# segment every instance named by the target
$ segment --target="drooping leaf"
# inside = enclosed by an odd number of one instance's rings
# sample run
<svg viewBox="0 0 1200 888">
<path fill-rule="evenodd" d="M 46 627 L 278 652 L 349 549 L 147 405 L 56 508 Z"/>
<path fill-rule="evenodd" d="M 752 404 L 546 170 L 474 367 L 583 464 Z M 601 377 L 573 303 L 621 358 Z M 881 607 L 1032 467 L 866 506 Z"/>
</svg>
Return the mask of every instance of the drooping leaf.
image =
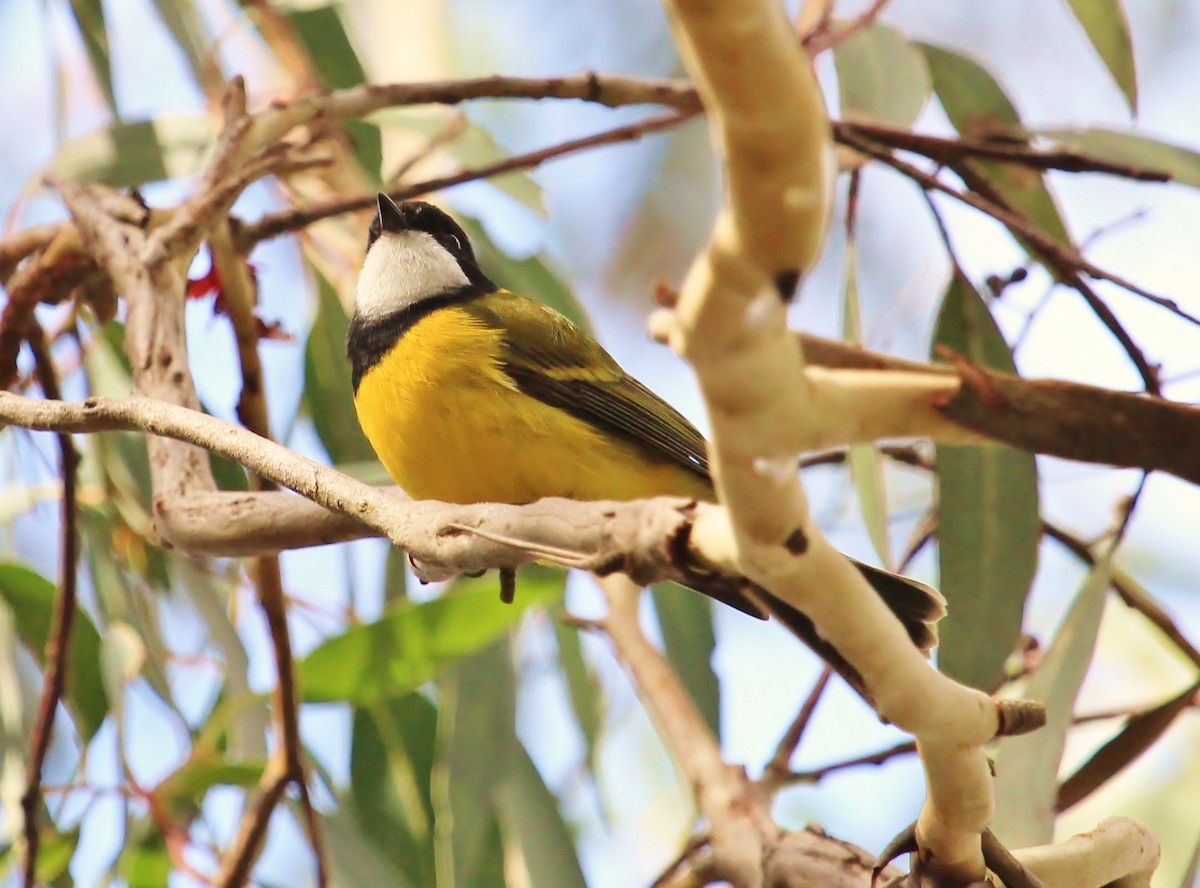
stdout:
<svg viewBox="0 0 1200 888">
<path fill-rule="evenodd" d="M 378 465 L 373 449 L 362 433 L 352 399 L 353 394 L 350 365 L 346 356 L 346 336 L 349 320 L 333 288 L 323 276 L 318 275 L 318 310 L 310 331 L 305 350 L 305 379 L 303 402 L 313 422 L 317 434 L 330 457 L 336 464 L 359 462 Z"/>
<path fill-rule="evenodd" d="M 711 602 L 708 598 L 675 584 L 663 583 L 652 587 L 651 596 L 659 621 L 668 659 L 714 735 L 720 737 L 720 685 L 711 663 L 715 645 Z"/>
<path fill-rule="evenodd" d="M 270 726 L 270 715 L 267 705 L 253 693 L 250 683 L 250 660 L 244 644 L 229 615 L 226 603 L 234 592 L 231 581 L 224 585 L 202 566 L 181 557 L 177 566 L 177 580 L 207 630 L 209 642 L 220 654 L 223 664 L 224 683 L 220 696 L 232 704 L 228 709 L 229 722 L 225 727 L 224 757 L 227 761 L 261 763 L 268 758 L 266 739 Z"/>
<path fill-rule="evenodd" d="M 880 24 L 875 24 L 858 32 L 834 47 L 834 60 L 837 72 L 841 114 L 847 120 L 863 119 L 902 128 L 910 128 L 929 99 L 932 87 L 928 67 L 923 53 L 894 28 Z"/>
<path fill-rule="evenodd" d="M 589 768 L 594 768 L 603 721 L 605 705 L 603 688 L 599 678 L 584 657 L 579 630 L 559 620 L 553 620 L 559 664 L 566 682 L 571 708 L 584 739 L 586 751 L 586 761 Z"/>
<path fill-rule="evenodd" d="M 299 40 L 303 43 L 324 85 L 332 89 L 345 89 L 364 83 L 366 78 L 363 68 L 345 30 L 341 16 L 341 2 L 290 9 L 286 15 Z M 378 126 L 360 121 L 346 121 L 343 125 L 361 165 L 374 182 L 381 182 L 382 142 Z"/>
<path fill-rule="evenodd" d="M 77 727 L 84 742 L 90 741 L 103 722 L 109 710 L 109 702 L 101 675 L 100 652 L 100 637 L 91 619 L 83 609 L 77 606 L 73 618 L 65 681 L 65 699 L 76 720 Z M 55 585 L 23 565 L 0 561 L 0 594 L 13 613 L 17 632 L 22 641 L 43 668 L 46 644 L 50 633 L 57 596 Z"/>
<path fill-rule="evenodd" d="M 167 884 L 174 870 L 170 855 L 166 846 L 166 839 L 157 828 L 142 828 L 137 830 L 136 839 L 127 842 L 119 860 L 118 872 L 128 883 L 131 888 L 153 888 Z"/>
<path fill-rule="evenodd" d="M 1136 759 L 1164 734 L 1179 715 L 1195 703 L 1200 687 L 1199 682 L 1158 706 L 1129 718 L 1120 732 L 1100 748 L 1073 774 L 1059 786 L 1056 809 L 1060 812 L 1081 801 Z"/>
<path fill-rule="evenodd" d="M 956 130 L 965 138 L 1025 142 L 1027 135 L 1015 107 L 995 78 L 977 62 L 959 53 L 926 44 L 919 44 L 924 52 L 939 101 Z M 1070 239 L 1058 208 L 1046 186 L 1041 173 L 1022 165 L 980 160 L 974 166 L 1002 196 L 1006 203 L 1059 243 L 1068 244 Z"/>
<path fill-rule="evenodd" d="M 487 878 L 494 872 L 499 834 L 496 822 L 495 793 L 513 771 L 519 745 L 515 731 L 515 678 L 509 639 L 505 637 L 472 655 L 448 664 L 438 683 L 440 705 L 438 727 L 439 764 L 433 787 L 435 814 L 435 852 L 438 882 L 459 886 L 489 885 Z"/>
<path fill-rule="evenodd" d="M 70 0 L 70 9 L 81 35 L 90 64 L 96 76 L 107 103 L 114 116 L 118 116 L 109 51 L 109 44 L 102 0 Z"/>
<path fill-rule="evenodd" d="M 350 764 L 350 804 L 364 840 L 368 841 L 415 885 L 435 885 L 433 841 L 434 816 L 431 795 L 431 783 L 436 750 L 437 710 L 427 698 L 417 692 L 355 711 Z"/>
<path fill-rule="evenodd" d="M 514 259 L 495 245 L 487 234 L 483 226 L 473 219 L 459 215 L 458 219 L 462 224 L 472 243 L 480 265 L 498 285 L 519 294 L 539 301 L 558 311 L 586 330 L 590 330 L 590 325 L 581 304 L 550 267 L 546 258 L 540 255 L 534 255 L 519 259 Z"/>
<path fill-rule="evenodd" d="M 160 180 L 183 178 L 200 170 L 211 146 L 213 137 L 211 124 L 205 117 L 197 115 L 164 115 L 153 119 L 130 122 L 118 122 L 65 143 L 50 162 L 48 171 L 64 179 L 101 183 L 116 188 L 133 187 Z"/>
<path fill-rule="evenodd" d="M 1010 847 L 1025 847 L 1049 843 L 1052 839 L 1058 788 L 1057 776 L 1067 733 L 1072 724 L 1073 704 L 1090 663 L 1111 577 L 1111 561 L 1106 555 L 1098 559 L 1085 581 L 1043 660 L 1026 687 L 1024 698 L 1045 703 L 1047 719 L 1044 728 L 1026 735 L 1001 738 L 995 762 L 996 811 L 991 828 L 1004 844 Z"/>
<path fill-rule="evenodd" d="M 861 513 L 877 555 L 883 565 L 890 564 L 892 550 L 887 505 L 887 497 L 882 454 L 872 442 L 851 444 L 847 457 L 847 463 L 851 479 L 857 493 Z M 846 247 L 846 280 L 843 303 L 843 337 L 850 342 L 862 344 L 861 304 L 858 289 L 856 240 L 849 236 Z"/>
<path fill-rule="evenodd" d="M 437 142 L 439 150 L 453 156 L 467 169 L 478 168 L 502 161 L 512 156 L 510 151 L 500 144 L 486 127 L 461 115 L 449 117 L 444 114 L 413 113 L 407 110 L 390 108 L 373 113 L 368 119 L 379 122 L 382 126 L 408 132 Z M 488 177 L 485 181 L 541 216 L 546 214 L 541 186 L 529 171 L 516 170 Z"/>
<path fill-rule="evenodd" d="M 334 814 L 322 816 L 322 826 L 330 873 L 330 884 L 358 888 L 428 888 L 433 882 L 411 882 L 403 871 L 395 867 L 392 861 L 364 833 L 360 822 L 344 807 L 340 807 Z"/>
<path fill-rule="evenodd" d="M 546 785 L 524 747 L 520 746 L 517 751 L 512 772 L 499 788 L 496 803 L 502 837 L 506 847 L 515 844 L 520 850 L 520 855 L 509 855 L 521 861 L 529 888 L 587 888 L 571 833 L 561 814 L 557 800 Z"/>
<path fill-rule="evenodd" d="M 939 668 L 955 680 L 983 690 L 992 690 L 1002 678 L 1004 661 L 1013 650 L 1020 632 L 1025 600 L 1036 570 L 1040 532 L 1036 464 L 1033 455 L 1004 445 L 937 446 L 940 521 L 938 535 L 941 592 L 947 597 L 949 616 L 940 624 Z M 956 270 L 939 311 L 934 340 L 974 363 L 993 370 L 1015 373 L 1011 353 L 978 291 L 960 271 Z"/>
<path fill-rule="evenodd" d="M 1039 131 L 1039 135 L 1050 139 L 1058 147 L 1075 150 L 1109 162 L 1126 164 L 1150 171 L 1167 173 L 1173 181 L 1200 189 L 1200 153 L 1183 147 L 1127 132 L 1100 128 L 1066 128 Z"/>
<path fill-rule="evenodd" d="M 212 41 L 194 3 L 189 0 L 153 0 L 156 11 L 174 39 L 175 45 L 184 53 L 197 84 L 202 87 L 220 77 L 220 70 L 212 56 Z"/>
<path fill-rule="evenodd" d="M 1121 91 L 1132 113 L 1136 116 L 1138 93 L 1132 43 L 1128 23 L 1121 0 L 1067 0 L 1069 7 L 1087 35 L 1089 40 Z"/>
<path fill-rule="evenodd" d="M 486 575 L 481 582 L 460 584 L 464 587 L 422 604 L 406 604 L 374 623 L 358 626 L 321 644 L 298 664 L 298 679 L 305 702 L 343 701 L 361 705 L 409 692 L 434 677 L 438 668 L 448 661 L 480 650 L 517 622 L 527 608 L 554 601 L 561 596 L 561 585 L 522 581 L 523 573 L 518 579 L 516 602 L 508 606 L 499 600 L 497 578 Z"/>
</svg>

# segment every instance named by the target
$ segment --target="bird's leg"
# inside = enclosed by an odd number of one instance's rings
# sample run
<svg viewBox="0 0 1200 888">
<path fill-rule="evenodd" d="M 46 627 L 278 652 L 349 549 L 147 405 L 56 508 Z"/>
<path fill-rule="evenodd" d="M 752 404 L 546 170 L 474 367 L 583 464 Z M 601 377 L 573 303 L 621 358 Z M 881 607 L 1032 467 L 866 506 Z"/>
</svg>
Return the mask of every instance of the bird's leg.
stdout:
<svg viewBox="0 0 1200 888">
<path fill-rule="evenodd" d="M 515 598 L 516 576 L 516 568 L 506 567 L 499 568 L 500 588 L 500 600 L 506 604 L 512 604 Z"/>
</svg>

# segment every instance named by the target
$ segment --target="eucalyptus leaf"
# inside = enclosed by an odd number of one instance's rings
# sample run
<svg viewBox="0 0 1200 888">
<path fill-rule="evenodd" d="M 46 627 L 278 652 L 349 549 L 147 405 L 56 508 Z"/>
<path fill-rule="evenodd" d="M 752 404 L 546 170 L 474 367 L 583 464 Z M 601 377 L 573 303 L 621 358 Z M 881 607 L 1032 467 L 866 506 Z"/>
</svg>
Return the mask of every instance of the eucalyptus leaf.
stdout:
<svg viewBox="0 0 1200 888">
<path fill-rule="evenodd" d="M 1127 19 L 1121 0 L 1067 0 L 1070 9 L 1084 30 L 1089 40 L 1121 91 L 1132 114 L 1137 115 L 1138 92 L 1132 43 Z"/>
<path fill-rule="evenodd" d="M 659 621 L 667 656 L 689 694 L 715 737 L 720 737 L 720 684 L 712 666 L 712 656 L 716 648 L 711 599 L 672 583 L 662 583 L 652 587 L 651 596 Z"/>
<path fill-rule="evenodd" d="M 101 183 L 116 188 L 133 187 L 160 180 L 184 178 L 199 171 L 207 157 L 213 141 L 212 125 L 207 118 L 199 115 L 164 115 L 153 119 L 116 123 L 64 143 L 50 162 L 48 172 L 63 179 Z"/>
<path fill-rule="evenodd" d="M 886 566 L 892 561 L 883 455 L 873 443 L 857 443 L 850 446 L 847 457 L 847 463 L 851 479 L 857 493 L 862 516 L 880 563 Z M 850 342 L 862 344 L 861 302 L 858 289 L 856 241 L 851 236 L 847 241 L 845 256 L 846 279 L 843 298 L 843 337 Z"/>
<path fill-rule="evenodd" d="M 565 285 L 544 256 L 537 254 L 519 259 L 510 256 L 495 245 L 482 225 L 472 218 L 459 216 L 459 221 L 470 238 L 481 268 L 500 286 L 518 294 L 540 301 L 564 315 L 590 333 L 590 325 L 582 305 Z"/>
<path fill-rule="evenodd" d="M 586 751 L 586 763 L 590 769 L 595 769 L 605 710 L 604 690 L 598 676 L 584 657 L 580 630 L 559 620 L 554 620 L 554 627 L 559 665 L 567 685 L 568 695 L 571 708 L 584 739 Z"/>
<path fill-rule="evenodd" d="M 303 402 L 313 422 L 316 432 L 332 461 L 336 463 L 360 463 L 378 468 L 379 464 L 372 448 L 361 431 L 354 405 L 350 366 L 346 354 L 346 336 L 349 320 L 334 289 L 323 276 L 318 275 L 318 310 L 311 327 L 305 349 L 305 373 Z"/>
<path fill-rule="evenodd" d="M 69 0 L 72 15 L 80 32 L 91 67 L 96 76 L 107 103 L 114 116 L 118 116 L 118 112 L 113 83 L 108 34 L 105 20 L 103 0 Z"/>
<path fill-rule="evenodd" d="M 109 710 L 109 701 L 102 677 L 100 657 L 100 637 L 91 619 L 83 609 L 76 606 L 67 658 L 67 669 L 65 679 L 65 698 L 84 743 L 89 742 L 103 722 Z M 0 561 L 0 595 L 12 611 L 18 635 L 41 666 L 45 667 L 45 650 L 51 629 L 58 592 L 55 585 L 23 565 Z"/>
<path fill-rule="evenodd" d="M 1023 696 L 1027 699 L 1044 703 L 1048 722 L 1040 730 L 1021 736 L 1001 738 L 995 760 L 996 811 L 991 828 L 1007 847 L 1026 847 L 1050 843 L 1053 837 L 1058 788 L 1057 777 L 1067 734 L 1072 724 L 1074 702 L 1090 663 L 1112 574 L 1111 559 L 1105 554 L 1093 566 L 1040 666 L 1029 681 Z"/>
<path fill-rule="evenodd" d="M 528 608 L 561 599 L 562 586 L 518 580 L 516 600 L 509 606 L 500 601 L 496 577 L 488 576 L 481 582 L 462 584 L 463 590 L 448 592 L 438 599 L 419 604 L 406 603 L 374 623 L 353 627 L 343 634 L 327 640 L 297 664 L 298 680 L 305 702 L 343 701 L 363 705 L 411 691 L 430 680 L 444 663 L 482 649 L 516 623 Z"/>
<path fill-rule="evenodd" d="M 431 783 L 436 752 L 437 708 L 420 693 L 411 693 L 393 700 L 382 701 L 367 709 L 356 709 L 354 714 L 350 766 L 350 804 L 363 838 L 369 842 L 415 885 L 435 885 Z"/>
<path fill-rule="evenodd" d="M 360 85 L 366 81 L 364 69 L 348 36 L 341 17 L 342 2 L 290 9 L 286 13 L 287 19 L 298 39 L 305 46 L 323 84 L 332 89 L 344 89 Z M 381 183 L 382 141 L 378 126 L 358 120 L 351 120 L 342 123 L 362 167 L 376 184 Z"/>
<path fill-rule="evenodd" d="M 520 855 L 508 855 L 521 861 L 528 888 L 587 888 L 571 833 L 561 814 L 558 801 L 546 785 L 525 748 L 521 746 L 517 750 L 511 773 L 498 789 L 496 807 L 505 847 L 515 844 L 520 850 Z"/>
<path fill-rule="evenodd" d="M 937 96 L 953 126 L 964 138 L 1026 142 L 1028 135 L 1012 102 L 998 82 L 982 65 L 963 54 L 927 44 L 919 44 L 925 54 Z M 978 159 L 973 166 L 1002 195 L 1005 202 L 1060 244 L 1070 244 L 1070 238 L 1055 201 L 1046 187 L 1042 173 L 1022 165 Z"/>
<path fill-rule="evenodd" d="M 471 886 L 497 884 L 486 879 L 494 870 L 497 853 L 501 853 L 494 805 L 497 788 L 508 778 L 514 766 L 519 746 L 515 731 L 515 679 L 509 638 L 501 638 L 477 653 L 448 664 L 438 683 L 440 705 L 438 727 L 439 765 L 433 791 L 435 811 L 435 852 L 438 884 Z"/>
<path fill-rule="evenodd" d="M 940 587 L 948 602 L 949 616 L 940 624 L 939 668 L 953 679 L 988 692 L 1002 679 L 1004 662 L 1014 649 L 1021 628 L 1024 606 L 1037 565 L 1040 530 L 1036 464 L 1033 455 L 1004 445 L 937 446 Z M 939 310 L 934 340 L 982 367 L 1014 374 L 1012 355 L 980 294 L 957 268 Z"/>
<path fill-rule="evenodd" d="M 1180 146 L 1128 132 L 1101 128 L 1066 128 L 1039 131 L 1039 135 L 1049 139 L 1058 147 L 1075 150 L 1102 160 L 1167 174 L 1173 181 L 1200 189 L 1200 153 Z"/>
<path fill-rule="evenodd" d="M 863 119 L 901 128 L 908 128 L 913 124 L 930 98 L 932 87 L 929 70 L 923 53 L 894 28 L 877 23 L 855 33 L 848 39 L 835 46 L 833 53 L 837 72 L 841 114 L 847 120 Z"/>
</svg>

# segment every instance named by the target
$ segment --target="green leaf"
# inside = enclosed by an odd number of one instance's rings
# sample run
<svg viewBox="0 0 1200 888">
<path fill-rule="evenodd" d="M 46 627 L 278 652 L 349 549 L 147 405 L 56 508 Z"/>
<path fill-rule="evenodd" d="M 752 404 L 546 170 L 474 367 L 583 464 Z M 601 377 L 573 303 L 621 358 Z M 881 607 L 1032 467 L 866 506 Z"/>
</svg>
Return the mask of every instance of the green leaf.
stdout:
<svg viewBox="0 0 1200 888">
<path fill-rule="evenodd" d="M 39 851 L 36 869 L 36 880 L 39 884 L 56 885 L 61 884 L 65 881 L 69 884 L 67 873 L 77 847 L 81 833 L 78 828 L 65 832 L 60 832 L 49 825 L 39 831 Z M 44 819 L 47 813 L 43 811 L 41 815 Z"/>
<path fill-rule="evenodd" d="M 930 75 L 924 54 L 895 29 L 885 25 L 874 24 L 858 32 L 834 48 L 834 60 L 838 76 L 841 116 L 848 120 L 867 120 L 902 128 L 911 127 L 930 97 L 932 87 Z"/>
<path fill-rule="evenodd" d="M 598 746 L 603 725 L 605 702 L 603 687 L 598 676 L 583 656 L 580 630 L 557 619 L 553 623 L 560 668 L 566 681 L 570 705 L 585 742 L 587 767 L 592 770 L 596 766 Z"/>
<path fill-rule="evenodd" d="M 226 709 L 229 720 L 226 730 L 224 758 L 232 762 L 253 762 L 257 768 L 268 756 L 266 738 L 270 728 L 270 715 L 267 704 L 252 691 L 249 678 L 249 655 L 227 611 L 227 603 L 236 591 L 235 581 L 222 580 L 212 575 L 210 566 L 196 563 L 186 558 L 180 558 L 177 567 L 177 582 L 206 628 L 210 644 L 219 651 L 224 664 L 221 697 L 233 704 Z"/>
<path fill-rule="evenodd" d="M 415 885 L 435 885 L 431 783 L 436 750 L 437 710 L 421 693 L 411 693 L 394 700 L 383 701 L 367 709 L 356 709 L 354 714 L 350 770 L 350 804 L 364 839 L 368 841 Z"/>
<path fill-rule="evenodd" d="M 214 786 L 233 786 L 248 789 L 258 785 L 266 766 L 266 762 L 244 762 L 236 763 L 207 755 L 200 757 L 193 757 L 160 783 L 154 792 L 158 799 L 188 799 L 199 802 Z"/>
<path fill-rule="evenodd" d="M 953 126 L 964 138 L 1026 142 L 1027 134 L 1013 104 L 997 81 L 981 65 L 964 55 L 927 44 L 918 44 L 924 52 L 939 100 Z M 1041 173 L 1018 164 L 979 160 L 973 165 L 1012 208 L 1021 213 L 1050 237 L 1063 244 L 1070 244 L 1070 239 L 1056 204 L 1046 187 Z"/>
<path fill-rule="evenodd" d="M 1089 40 L 1123 94 L 1131 113 L 1137 114 L 1137 85 L 1133 51 L 1127 18 L 1120 0 L 1067 0 L 1069 7 L 1084 30 Z"/>
<path fill-rule="evenodd" d="M 890 565 L 892 552 L 888 519 L 887 500 L 882 454 L 873 443 L 858 443 L 850 445 L 847 461 L 851 479 L 857 493 L 861 512 L 871 540 L 882 565 Z M 855 239 L 849 236 L 846 247 L 846 282 L 844 290 L 843 337 L 849 341 L 862 344 L 861 308 L 857 278 L 857 252 Z"/>
<path fill-rule="evenodd" d="M 118 872 L 126 880 L 131 888 L 152 888 L 167 885 L 174 870 L 164 837 L 158 829 L 143 829 L 137 841 L 126 844 L 119 861 Z"/>
<path fill-rule="evenodd" d="M 515 680 L 509 639 L 505 637 L 471 656 L 449 664 L 438 685 L 440 703 L 438 729 L 439 762 L 433 788 L 435 811 L 435 856 L 439 887 L 500 884 L 483 877 L 493 872 L 499 839 L 494 806 L 494 793 L 512 772 L 519 746 L 515 731 Z"/>
<path fill-rule="evenodd" d="M 1109 162 L 1128 165 L 1169 175 L 1173 181 L 1200 189 L 1200 153 L 1183 147 L 1127 132 L 1100 128 L 1067 128 L 1039 131 L 1039 135 L 1052 140 L 1056 147 L 1078 151 Z"/>
<path fill-rule="evenodd" d="M 95 74 L 108 105 L 114 116 L 118 116 L 109 55 L 109 44 L 102 0 L 70 0 L 71 11 L 81 35 L 90 64 Z"/>
<path fill-rule="evenodd" d="M 1002 445 L 962 446 L 937 446 L 940 521 L 938 530 L 941 591 L 947 598 L 949 615 L 940 625 L 939 668 L 953 679 L 985 691 L 991 691 L 1002 679 L 1004 662 L 1014 648 L 1020 631 L 1025 601 L 1036 569 L 1040 531 L 1036 464 L 1032 454 Z M 957 268 L 937 317 L 934 341 L 981 366 L 1014 374 L 1011 352 L 978 292 Z"/>
<path fill-rule="evenodd" d="M 128 623 L 116 621 L 109 624 L 101 641 L 101 657 L 102 679 L 112 707 L 114 718 L 118 725 L 124 722 L 124 688 L 138 676 L 146 659 L 146 648 L 137 632 Z"/>
<path fill-rule="evenodd" d="M 109 711 L 109 702 L 101 676 L 100 659 L 100 637 L 89 616 L 77 605 L 73 618 L 65 681 L 65 695 L 68 706 L 75 716 L 78 730 L 85 743 L 93 737 Z M 0 561 L 0 595 L 12 610 L 18 635 L 41 666 L 45 667 L 45 649 L 52 623 L 57 594 L 55 585 L 23 565 Z"/>
<path fill-rule="evenodd" d="M 1163 735 L 1181 713 L 1193 706 L 1200 691 L 1200 681 L 1174 697 L 1149 710 L 1130 717 L 1120 732 L 1100 748 L 1073 774 L 1059 786 L 1055 811 L 1060 812 L 1081 801 L 1135 760 Z"/>
<path fill-rule="evenodd" d="M 521 854 L 507 856 L 519 860 L 524 869 L 525 880 L 520 883 L 533 888 L 587 888 L 571 833 L 560 812 L 558 801 L 546 785 L 524 747 L 520 746 L 517 751 L 512 772 L 497 792 L 496 807 L 505 846 L 516 845 Z"/>
<path fill-rule="evenodd" d="M 354 405 L 350 366 L 346 354 L 346 336 L 349 320 L 334 289 L 323 276 L 318 274 L 318 310 L 310 331 L 305 350 L 305 381 L 303 402 L 313 422 L 317 434 L 333 463 L 362 462 L 378 465 L 373 449 L 361 431 Z"/>
<path fill-rule="evenodd" d="M 102 183 L 115 188 L 133 187 L 158 180 L 183 178 L 199 171 L 207 157 L 213 138 L 212 127 L 207 118 L 197 115 L 165 115 L 152 119 L 127 123 L 119 122 L 66 142 L 50 162 L 48 172 L 65 179 Z"/>
<path fill-rule="evenodd" d="M 394 867 L 391 860 L 374 844 L 368 841 L 360 823 L 344 806 L 331 815 L 322 815 L 321 823 L 327 850 L 331 885 L 359 888 L 432 888 L 434 882 L 420 883 L 410 882 L 401 871 Z"/>
<path fill-rule="evenodd" d="M 219 76 L 220 72 L 215 59 L 211 59 L 212 41 L 206 29 L 204 22 L 192 0 L 153 0 L 157 13 L 173 37 L 176 45 L 184 52 L 196 83 L 201 86 L 212 81 L 214 75 Z"/>
<path fill-rule="evenodd" d="M 479 650 L 515 624 L 529 607 L 560 599 L 562 585 L 518 581 L 516 600 L 511 606 L 500 601 L 497 580 L 493 574 L 475 582 L 456 584 L 457 589 L 429 602 L 405 605 L 374 623 L 355 627 L 323 643 L 298 664 L 298 679 L 305 702 L 345 701 L 360 705 L 410 692 L 431 679 L 442 664 Z"/>
<path fill-rule="evenodd" d="M 473 219 L 459 215 L 458 220 L 468 235 L 481 266 L 498 285 L 513 292 L 539 301 L 560 312 L 585 330 L 591 329 L 582 306 L 540 253 L 517 260 L 499 249 L 491 240 L 483 226 Z"/>
<path fill-rule="evenodd" d="M 712 605 L 708 598 L 693 591 L 671 583 L 663 583 L 651 587 L 651 596 L 659 621 L 667 656 L 714 736 L 720 737 L 720 685 L 711 664 L 715 643 L 712 619 Z"/>
<path fill-rule="evenodd" d="M 995 762 L 996 811 L 991 828 L 1006 846 L 1019 848 L 1050 843 L 1052 839 L 1058 789 L 1057 776 L 1067 733 L 1071 727 L 1074 701 L 1090 663 L 1112 573 L 1110 558 L 1106 555 L 1097 560 L 1038 669 L 1029 681 L 1024 694 L 1025 699 L 1044 702 L 1048 721 L 1042 729 L 1022 736 L 1001 738 Z"/>
<path fill-rule="evenodd" d="M 362 84 L 366 80 L 363 68 L 343 26 L 340 10 L 343 4 L 339 2 L 307 8 L 288 10 L 286 16 L 298 38 L 304 45 L 323 84 L 332 89 L 344 89 Z M 359 162 L 375 183 L 381 182 L 382 142 L 378 126 L 360 121 L 348 121 L 342 124 L 351 142 Z"/>
<path fill-rule="evenodd" d="M 489 131 L 477 123 L 472 122 L 447 144 L 447 149 L 468 168 L 478 168 L 504 160 L 511 156 L 510 152 L 498 143 Z M 515 171 L 488 177 L 487 182 L 542 216 L 546 215 L 542 188 L 528 172 Z"/>
</svg>

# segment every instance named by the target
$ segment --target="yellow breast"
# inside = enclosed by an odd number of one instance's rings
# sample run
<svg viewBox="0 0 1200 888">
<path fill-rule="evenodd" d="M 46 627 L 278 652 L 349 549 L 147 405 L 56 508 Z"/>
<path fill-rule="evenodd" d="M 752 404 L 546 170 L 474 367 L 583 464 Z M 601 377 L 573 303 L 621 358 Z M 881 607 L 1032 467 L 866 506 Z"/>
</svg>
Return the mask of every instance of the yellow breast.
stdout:
<svg viewBox="0 0 1200 888">
<path fill-rule="evenodd" d="M 527 503 L 546 496 L 623 500 L 662 495 L 705 497 L 706 487 L 690 473 L 639 448 L 521 392 L 499 366 L 502 332 L 488 327 L 460 307 L 452 305 L 435 310 L 408 330 L 385 357 L 362 376 L 354 402 L 365 434 L 394 481 L 414 498 L 462 503 L 483 502 Z"/>
</svg>

